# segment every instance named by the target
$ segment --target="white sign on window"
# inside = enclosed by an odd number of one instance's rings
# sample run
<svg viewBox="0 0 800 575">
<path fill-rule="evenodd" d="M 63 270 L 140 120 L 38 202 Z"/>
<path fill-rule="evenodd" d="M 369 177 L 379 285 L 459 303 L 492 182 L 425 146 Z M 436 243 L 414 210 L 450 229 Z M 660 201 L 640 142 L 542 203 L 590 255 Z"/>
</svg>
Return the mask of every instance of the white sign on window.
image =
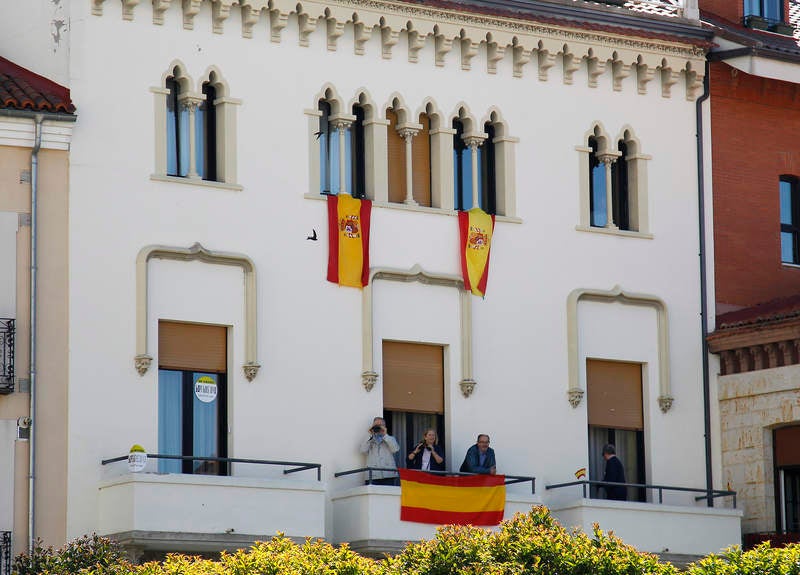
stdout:
<svg viewBox="0 0 800 575">
<path fill-rule="evenodd" d="M 217 398 L 217 385 L 215 380 L 209 376 L 202 376 L 197 379 L 194 385 L 194 393 L 199 400 L 205 403 L 211 403 Z"/>
</svg>

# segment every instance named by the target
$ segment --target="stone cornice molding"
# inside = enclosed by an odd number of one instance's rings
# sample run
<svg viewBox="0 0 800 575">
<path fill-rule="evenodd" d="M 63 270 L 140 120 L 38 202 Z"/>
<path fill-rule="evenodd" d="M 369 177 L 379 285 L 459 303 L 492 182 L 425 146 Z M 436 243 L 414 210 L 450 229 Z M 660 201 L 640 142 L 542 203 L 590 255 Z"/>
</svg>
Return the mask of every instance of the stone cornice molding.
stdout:
<svg viewBox="0 0 800 575">
<path fill-rule="evenodd" d="M 455 41 L 461 45 L 460 56 L 449 63 L 467 69 L 482 44 L 487 48 L 487 74 L 497 73 L 497 63 L 507 50 L 513 53 L 513 76 L 522 77 L 525 66 L 531 61 L 539 67 L 538 78 L 547 81 L 547 70 L 559 60 L 567 66 L 561 80 L 567 84 L 572 82 L 573 72 L 585 65 L 591 79 L 612 69 L 614 90 L 622 90 L 622 81 L 636 68 L 638 93 L 646 93 L 648 81 L 661 71 L 662 95 L 670 98 L 672 85 L 684 78 L 686 98 L 693 101 L 703 80 L 705 48 L 692 43 L 699 40 L 659 40 L 550 24 L 502 16 L 496 16 L 381 0 L 274 0 L 266 4 L 261 0 L 240 0 L 238 7 L 242 12 L 242 36 L 251 37 L 254 24 L 261 18 L 267 20 L 273 42 L 282 42 L 280 31 L 288 25 L 291 15 L 298 26 L 302 45 L 307 45 L 320 20 L 325 23 L 328 50 L 337 50 L 337 39 L 344 33 L 353 33 L 356 40 L 356 54 L 363 54 L 368 40 L 374 34 L 380 34 L 382 58 L 391 59 L 401 33 L 411 36 L 408 58 L 412 63 L 418 61 L 417 55 L 426 42 L 434 41 L 437 66 L 444 66 Z M 187 0 L 171 3 L 159 0 L 153 17 L 157 24 L 163 21 L 164 11 L 182 9 L 184 27 L 191 28 L 203 2 L 212 2 L 212 30 L 223 34 L 223 22 L 228 19 L 232 2 L 228 0 Z M 121 0 L 125 9 L 124 17 L 131 20 L 138 1 Z M 92 0 L 92 13 L 101 16 L 105 0 Z M 539 58 L 532 58 L 535 51 Z"/>
<path fill-rule="evenodd" d="M 369 281 L 362 291 L 362 385 L 368 392 L 373 388 L 379 376 L 374 367 L 374 341 L 373 287 L 376 280 L 383 280 L 407 283 L 416 282 L 421 284 L 456 288 L 459 292 L 460 308 L 461 348 L 462 376 L 459 385 L 464 397 L 469 397 L 477 384 L 473 378 L 472 339 L 472 312 L 470 292 L 464 290 L 463 279 L 457 275 L 433 273 L 425 271 L 416 263 L 412 268 L 406 270 L 391 268 L 371 268 Z"/>
<path fill-rule="evenodd" d="M 148 281 L 149 269 L 148 262 L 152 259 L 163 259 L 177 261 L 197 261 L 210 264 L 234 266 L 242 268 L 244 275 L 244 317 L 245 363 L 242 368 L 248 381 L 253 381 L 260 367 L 257 360 L 257 307 L 256 274 L 255 263 L 248 257 L 241 254 L 210 251 L 197 242 L 188 248 L 183 248 L 159 245 L 150 245 L 141 249 L 136 260 L 136 355 L 134 359 L 135 367 L 141 377 L 146 373 L 152 361 L 152 356 L 148 350 Z"/>
<path fill-rule="evenodd" d="M 568 399 L 573 408 L 579 405 L 585 393 L 579 382 L 580 356 L 578 346 L 578 304 L 582 301 L 592 301 L 606 303 L 621 303 L 627 305 L 653 307 L 657 313 L 657 330 L 659 373 L 659 395 L 657 399 L 661 411 L 665 413 L 671 408 L 673 400 L 671 389 L 669 363 L 669 335 L 666 305 L 658 296 L 646 294 L 627 292 L 617 285 L 610 290 L 579 288 L 572 291 L 567 299 L 568 391 Z"/>
</svg>

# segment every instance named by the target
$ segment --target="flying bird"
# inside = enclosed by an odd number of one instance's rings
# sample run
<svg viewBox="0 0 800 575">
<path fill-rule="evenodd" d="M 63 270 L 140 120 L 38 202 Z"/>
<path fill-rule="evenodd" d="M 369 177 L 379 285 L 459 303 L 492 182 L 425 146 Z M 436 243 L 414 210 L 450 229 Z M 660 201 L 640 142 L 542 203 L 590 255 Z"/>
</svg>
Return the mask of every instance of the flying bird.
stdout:
<svg viewBox="0 0 800 575">
<path fill-rule="evenodd" d="M 306 240 L 316 241 L 318 240 L 317 235 L 317 233 L 315 229 L 312 229 L 312 234 L 311 236 L 307 236 Z"/>
</svg>

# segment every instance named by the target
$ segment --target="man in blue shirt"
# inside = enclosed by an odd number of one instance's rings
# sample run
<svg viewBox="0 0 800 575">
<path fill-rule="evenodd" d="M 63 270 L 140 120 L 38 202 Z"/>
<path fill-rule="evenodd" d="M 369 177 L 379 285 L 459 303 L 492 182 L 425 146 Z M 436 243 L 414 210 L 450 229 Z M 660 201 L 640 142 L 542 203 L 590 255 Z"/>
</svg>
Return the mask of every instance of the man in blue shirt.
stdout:
<svg viewBox="0 0 800 575">
<path fill-rule="evenodd" d="M 489 435 L 479 433 L 476 444 L 470 447 L 460 468 L 460 472 L 482 474 L 496 474 L 496 462 L 494 450 L 489 446 L 490 440 Z"/>
</svg>

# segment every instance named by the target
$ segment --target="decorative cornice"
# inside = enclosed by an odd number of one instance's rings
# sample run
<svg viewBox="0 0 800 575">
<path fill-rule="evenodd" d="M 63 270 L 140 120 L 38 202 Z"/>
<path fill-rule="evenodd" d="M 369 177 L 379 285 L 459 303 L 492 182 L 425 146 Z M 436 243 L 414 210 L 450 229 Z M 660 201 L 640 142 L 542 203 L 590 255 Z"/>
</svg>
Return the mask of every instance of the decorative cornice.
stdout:
<svg viewBox="0 0 800 575">
<path fill-rule="evenodd" d="M 658 39 L 630 36 L 615 21 L 619 16 L 600 10 L 583 10 L 580 16 L 603 22 L 612 28 L 607 32 L 580 28 L 582 22 L 546 23 L 554 20 L 555 16 L 530 14 L 530 18 L 542 18 L 546 22 L 383 0 L 243 0 L 231 0 L 153 0 L 153 18 L 155 23 L 163 23 L 164 12 L 178 6 L 183 10 L 183 26 L 191 30 L 203 2 L 212 2 L 212 28 L 215 33 L 223 33 L 223 24 L 229 18 L 231 7 L 237 5 L 241 11 L 242 37 L 251 38 L 253 28 L 265 11 L 272 42 L 279 42 L 291 15 L 295 14 L 301 45 L 307 46 L 321 19 L 326 26 L 328 50 L 337 50 L 339 37 L 347 33 L 353 33 L 355 54 L 362 54 L 376 29 L 380 35 L 382 58 L 390 59 L 402 33 L 407 34 L 408 61 L 417 62 L 419 52 L 430 39 L 434 44 L 436 66 L 444 66 L 455 42 L 459 45 L 458 65 L 466 71 L 482 45 L 486 45 L 487 73 L 494 74 L 506 51 L 512 50 L 512 75 L 520 78 L 535 51 L 537 54 L 538 78 L 546 82 L 548 69 L 560 61 L 564 64 L 563 82 L 570 84 L 575 71 L 586 63 L 590 85 L 595 85 L 599 76 L 612 69 L 613 89 L 621 90 L 625 79 L 636 65 L 638 93 L 643 93 L 656 70 L 661 72 L 662 95 L 669 98 L 671 86 L 682 78 L 686 83 L 686 98 L 694 100 L 702 84 L 702 76 L 695 71 L 703 69 L 705 50 L 702 32 L 686 24 L 662 23 L 657 25 L 679 30 L 673 38 Z M 140 0 L 121 0 L 125 19 L 130 19 Z M 92 14 L 101 15 L 106 0 L 92 0 Z M 641 19 L 642 30 L 646 31 L 655 21 Z M 536 10 L 558 10 L 556 6 L 536 6 Z M 639 16 L 630 15 L 627 19 L 634 23 Z"/>
</svg>

